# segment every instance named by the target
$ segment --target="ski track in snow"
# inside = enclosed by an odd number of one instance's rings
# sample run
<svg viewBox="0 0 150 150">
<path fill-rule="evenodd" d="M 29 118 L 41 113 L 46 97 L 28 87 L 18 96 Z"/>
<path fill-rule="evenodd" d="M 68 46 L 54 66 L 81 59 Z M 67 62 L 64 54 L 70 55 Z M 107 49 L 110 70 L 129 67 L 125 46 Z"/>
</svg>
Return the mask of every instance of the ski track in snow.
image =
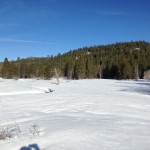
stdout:
<svg viewBox="0 0 150 150">
<path fill-rule="evenodd" d="M 11 80 L 0 79 L 0 125 L 1 127 L 13 124 L 18 124 L 23 132 L 28 132 L 30 126 L 36 123 L 39 125 L 42 130 L 39 136 L 32 137 L 29 135 L 24 135 L 0 142 L 0 150 L 20 150 L 21 147 L 36 143 L 39 146 L 40 150 L 150 150 L 150 82 L 142 80 L 136 81 L 130 80 L 126 81 L 124 80 L 120 81 L 116 80 L 100 80 L 96 79 L 90 80 L 69 80 L 61 79 L 61 83 L 59 86 L 55 84 L 55 80 L 37 80 L 33 79 Z M 45 93 L 50 89 L 54 91 L 50 93 Z"/>
</svg>

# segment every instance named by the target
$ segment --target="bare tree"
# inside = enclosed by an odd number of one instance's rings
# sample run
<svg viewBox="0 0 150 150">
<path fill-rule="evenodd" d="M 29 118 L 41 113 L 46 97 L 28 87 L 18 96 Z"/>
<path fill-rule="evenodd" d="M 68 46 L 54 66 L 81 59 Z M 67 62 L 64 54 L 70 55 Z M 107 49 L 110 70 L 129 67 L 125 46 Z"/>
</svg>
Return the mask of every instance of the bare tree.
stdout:
<svg viewBox="0 0 150 150">
<path fill-rule="evenodd" d="M 139 75 L 138 64 L 139 54 L 140 48 L 134 48 L 134 54 L 135 68 L 135 72 L 134 70 L 135 74 L 135 80 L 137 81 L 139 79 Z"/>
<path fill-rule="evenodd" d="M 58 85 L 60 84 L 59 77 L 59 70 L 55 68 L 55 74 L 57 82 L 57 86 Z"/>
<path fill-rule="evenodd" d="M 60 74 L 60 70 L 59 69 L 55 67 L 55 68 L 51 70 L 51 73 L 55 76 L 57 81 L 57 85 L 61 84 L 60 83 L 60 78 L 59 80 Z"/>
<path fill-rule="evenodd" d="M 144 72 L 144 79 L 149 80 L 150 80 L 150 70 L 148 70 Z"/>
</svg>

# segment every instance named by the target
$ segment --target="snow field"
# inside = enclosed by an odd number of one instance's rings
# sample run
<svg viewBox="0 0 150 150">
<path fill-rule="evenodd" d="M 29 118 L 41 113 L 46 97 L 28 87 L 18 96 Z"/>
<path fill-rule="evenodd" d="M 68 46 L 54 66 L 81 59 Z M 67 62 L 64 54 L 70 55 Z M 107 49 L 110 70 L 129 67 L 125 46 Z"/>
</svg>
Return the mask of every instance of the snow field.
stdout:
<svg viewBox="0 0 150 150">
<path fill-rule="evenodd" d="M 0 141 L 0 150 L 18 150 L 22 147 L 35 143 L 40 147 L 40 150 L 114 150 L 149 150 L 150 148 L 150 83 L 142 80 L 137 82 L 135 81 L 97 80 L 66 80 L 62 79 L 59 86 L 55 84 L 55 80 L 48 80 L 50 81 L 42 80 L 7 80 L 1 79 L 0 84 L 0 126 L 6 126 L 15 123 L 19 125 L 21 129 L 24 133 L 18 137 L 3 141 Z M 28 132 L 28 128 L 35 123 L 36 123 L 40 126 L 41 132 L 39 136 L 32 137 Z M 44 93 L 49 89 L 55 90 L 50 93 Z"/>
</svg>

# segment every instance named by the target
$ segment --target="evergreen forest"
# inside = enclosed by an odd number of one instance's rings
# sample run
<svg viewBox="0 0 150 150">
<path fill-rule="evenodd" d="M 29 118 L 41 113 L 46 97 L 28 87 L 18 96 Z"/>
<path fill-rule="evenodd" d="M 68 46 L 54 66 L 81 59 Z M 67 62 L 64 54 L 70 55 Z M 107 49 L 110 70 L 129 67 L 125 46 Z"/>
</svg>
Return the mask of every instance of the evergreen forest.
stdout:
<svg viewBox="0 0 150 150">
<path fill-rule="evenodd" d="M 0 69 L 1 77 L 9 79 L 10 78 L 36 78 L 49 79 L 53 77 L 55 68 L 59 72 L 59 76 L 64 77 L 70 79 L 91 79 L 95 78 L 114 79 L 126 79 L 143 78 L 144 72 L 150 69 L 150 43 L 143 41 L 139 41 L 135 42 L 126 42 L 118 43 L 107 45 L 103 45 L 87 47 L 80 48 L 75 50 L 71 50 L 68 52 L 63 54 L 59 54 L 56 56 L 50 56 L 38 58 L 32 57 L 22 59 L 18 57 L 17 61 L 10 61 L 5 57 L 4 62 L 0 63 Z"/>
</svg>

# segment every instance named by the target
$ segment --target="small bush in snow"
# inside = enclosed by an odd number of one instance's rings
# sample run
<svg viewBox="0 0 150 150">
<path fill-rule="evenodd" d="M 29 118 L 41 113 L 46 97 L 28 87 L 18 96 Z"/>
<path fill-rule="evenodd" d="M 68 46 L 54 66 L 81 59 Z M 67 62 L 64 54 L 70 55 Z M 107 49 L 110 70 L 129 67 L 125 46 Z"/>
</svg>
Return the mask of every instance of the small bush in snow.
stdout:
<svg viewBox="0 0 150 150">
<path fill-rule="evenodd" d="M 30 134 L 34 136 L 39 135 L 40 131 L 40 127 L 36 124 L 31 125 L 31 126 L 30 130 L 29 128 Z"/>
<path fill-rule="evenodd" d="M 27 132 L 22 131 L 19 126 L 15 124 L 15 125 L 0 126 L 0 140 L 5 140 L 15 137 L 19 137 L 21 135 L 26 136 L 25 132 L 26 133 Z M 41 130 L 40 132 L 40 128 L 37 124 L 33 124 L 29 129 L 29 132 L 26 134 L 29 135 L 36 136 L 40 134 Z"/>
<path fill-rule="evenodd" d="M 2 140 L 9 139 L 15 136 L 18 136 L 21 132 L 20 128 L 18 127 L 20 126 L 14 125 L 9 125 L 5 127 L 0 127 L 0 140 Z"/>
<path fill-rule="evenodd" d="M 6 129 L 1 129 L 0 134 L 0 140 L 4 140 L 12 137 L 13 136 L 11 132 Z"/>
</svg>

